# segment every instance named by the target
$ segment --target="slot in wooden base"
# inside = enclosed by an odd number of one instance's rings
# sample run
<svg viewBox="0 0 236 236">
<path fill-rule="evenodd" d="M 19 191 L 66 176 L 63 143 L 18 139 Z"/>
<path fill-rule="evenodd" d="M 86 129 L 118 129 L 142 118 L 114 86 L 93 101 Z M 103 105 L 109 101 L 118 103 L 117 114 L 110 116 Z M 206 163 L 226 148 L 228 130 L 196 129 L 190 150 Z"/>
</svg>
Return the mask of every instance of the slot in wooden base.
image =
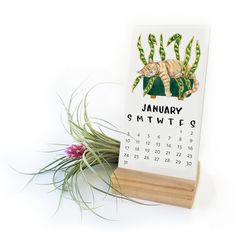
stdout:
<svg viewBox="0 0 236 236">
<path fill-rule="evenodd" d="M 112 182 L 112 186 L 117 190 L 112 190 L 114 194 L 122 194 L 126 196 L 147 200 L 188 208 L 192 208 L 197 187 L 199 179 L 200 167 L 200 163 L 198 163 L 198 167 L 196 179 L 195 181 L 167 176 L 143 172 L 127 169 L 121 168 L 117 168 L 114 172 L 111 178 Z"/>
</svg>

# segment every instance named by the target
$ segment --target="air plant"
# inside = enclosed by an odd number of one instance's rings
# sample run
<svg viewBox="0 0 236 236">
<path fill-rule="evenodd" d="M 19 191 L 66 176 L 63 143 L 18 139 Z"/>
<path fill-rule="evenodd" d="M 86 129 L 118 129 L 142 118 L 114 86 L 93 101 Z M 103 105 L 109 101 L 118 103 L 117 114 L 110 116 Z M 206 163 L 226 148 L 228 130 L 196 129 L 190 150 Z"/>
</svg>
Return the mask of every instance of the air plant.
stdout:
<svg viewBox="0 0 236 236">
<path fill-rule="evenodd" d="M 175 81 L 179 89 L 178 98 L 183 98 L 184 90 L 190 90 L 192 86 L 191 80 L 190 79 L 197 69 L 201 53 L 200 48 L 198 41 L 196 43 L 196 57 L 194 62 L 190 69 L 187 68 L 191 57 L 191 51 L 194 38 L 192 38 L 188 44 L 185 51 L 185 56 L 183 61 L 183 65 L 181 73 L 183 75 L 179 78 L 175 79 Z M 157 44 L 156 38 L 153 34 L 149 34 L 148 38 L 148 42 L 150 49 L 149 58 L 148 62 L 146 61 L 144 50 L 142 46 L 141 39 L 141 34 L 138 39 L 137 46 L 139 53 L 139 57 L 142 63 L 146 65 L 153 62 L 155 51 L 155 47 Z M 139 75 L 133 83 L 132 88 L 132 92 L 142 79 L 149 79 L 145 86 L 143 95 L 149 94 L 149 93 L 154 87 L 157 80 L 160 80 L 159 76 L 155 76 L 148 78 L 144 77 L 143 75 Z M 178 32 L 171 37 L 167 40 L 167 47 L 174 42 L 174 51 L 176 56 L 176 60 L 181 60 L 180 55 L 179 48 L 182 37 Z M 163 36 L 161 33 L 160 37 L 160 41 L 159 54 L 162 62 L 166 59 L 166 55 L 165 50 L 163 44 Z"/>
<path fill-rule="evenodd" d="M 101 192 L 104 196 L 104 200 L 106 196 L 124 199 L 144 205 L 149 205 L 130 198 L 124 195 L 117 188 L 116 191 L 120 195 L 114 195 L 109 190 L 113 188 L 110 177 L 114 169 L 118 165 L 118 161 L 120 145 L 119 141 L 105 134 L 102 129 L 108 129 L 115 132 L 125 134 L 117 130 L 115 126 L 103 119 L 93 117 L 89 117 L 87 110 L 87 98 L 89 93 L 92 89 L 91 88 L 81 100 L 75 111 L 72 111 L 72 101 L 75 96 L 75 92 L 73 93 L 67 106 L 62 102 L 66 113 L 68 124 L 68 131 L 75 143 L 71 145 L 66 145 L 63 155 L 42 168 L 37 173 L 31 173 L 32 177 L 29 182 L 31 182 L 36 176 L 47 173 L 52 173 L 52 185 L 54 186 L 54 190 L 58 190 L 61 192 L 60 196 L 59 207 L 64 194 L 68 193 L 70 198 L 80 207 L 81 213 L 85 210 L 89 210 L 96 215 L 104 219 L 110 220 L 97 212 L 97 202 L 94 196 L 94 192 Z M 78 177 L 82 178 L 82 182 L 88 186 L 90 190 L 91 201 L 84 197 L 82 193 L 83 191 L 78 181 Z M 93 179 L 106 186 L 106 189 L 96 186 L 90 179 L 92 175 Z M 96 168 L 99 166 L 102 170 L 103 175 L 98 172 Z"/>
</svg>

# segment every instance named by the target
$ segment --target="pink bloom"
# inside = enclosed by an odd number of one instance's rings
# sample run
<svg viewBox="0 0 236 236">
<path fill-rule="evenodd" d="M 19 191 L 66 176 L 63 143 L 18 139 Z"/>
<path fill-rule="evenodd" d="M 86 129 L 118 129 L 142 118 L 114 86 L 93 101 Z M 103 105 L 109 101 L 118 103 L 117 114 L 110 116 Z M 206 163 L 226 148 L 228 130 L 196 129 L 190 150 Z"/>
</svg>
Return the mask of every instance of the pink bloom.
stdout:
<svg viewBox="0 0 236 236">
<path fill-rule="evenodd" d="M 72 145 L 65 149 L 65 151 L 66 155 L 72 158 L 78 159 L 82 157 L 83 154 L 86 149 L 86 147 L 82 144 L 78 145 Z"/>
</svg>

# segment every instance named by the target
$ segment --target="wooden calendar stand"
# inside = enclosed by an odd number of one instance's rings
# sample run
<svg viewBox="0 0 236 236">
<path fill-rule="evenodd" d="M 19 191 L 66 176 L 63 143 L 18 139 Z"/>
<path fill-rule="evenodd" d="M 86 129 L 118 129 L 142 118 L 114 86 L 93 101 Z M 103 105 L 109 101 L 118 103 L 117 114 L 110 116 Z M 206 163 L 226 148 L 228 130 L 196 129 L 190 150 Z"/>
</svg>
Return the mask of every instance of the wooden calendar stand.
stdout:
<svg viewBox="0 0 236 236">
<path fill-rule="evenodd" d="M 120 194 L 131 197 L 147 200 L 178 206 L 188 208 L 192 208 L 197 187 L 199 179 L 200 168 L 200 164 L 198 161 L 198 168 L 197 172 L 196 181 L 173 177 L 143 172 L 127 169 L 121 168 L 117 168 L 114 172 L 111 178 L 113 189 L 113 194 Z"/>
</svg>

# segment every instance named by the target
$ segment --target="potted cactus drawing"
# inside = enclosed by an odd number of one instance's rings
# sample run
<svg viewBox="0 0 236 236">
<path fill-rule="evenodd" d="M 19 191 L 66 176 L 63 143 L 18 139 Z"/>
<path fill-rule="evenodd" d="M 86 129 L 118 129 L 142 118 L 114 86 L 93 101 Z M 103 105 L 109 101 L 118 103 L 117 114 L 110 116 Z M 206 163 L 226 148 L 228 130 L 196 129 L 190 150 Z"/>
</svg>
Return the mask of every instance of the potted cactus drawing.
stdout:
<svg viewBox="0 0 236 236">
<path fill-rule="evenodd" d="M 161 33 L 159 43 L 159 53 L 161 60 L 157 62 L 154 62 L 154 56 L 157 43 L 156 37 L 152 34 L 149 34 L 148 38 L 148 42 L 150 47 L 150 52 L 148 56 L 148 60 L 146 60 L 144 50 L 141 43 L 141 35 L 139 36 L 137 44 L 140 59 L 144 66 L 138 71 L 139 75 L 133 83 L 132 88 L 132 92 L 143 79 L 143 96 L 150 95 L 151 98 L 156 98 L 156 96 L 176 97 L 180 100 L 184 100 L 184 98 L 191 96 L 191 94 L 197 91 L 199 86 L 199 82 L 196 78 L 195 73 L 196 69 L 197 69 L 201 54 L 199 42 L 196 42 L 195 55 L 195 60 L 191 67 L 189 63 L 191 56 L 191 51 L 194 39 L 193 36 L 188 44 L 185 51 L 185 56 L 183 60 L 180 59 L 179 47 L 182 37 L 178 32 L 168 39 L 167 46 L 174 43 L 174 51 L 177 59 L 166 59 L 166 55 L 165 50 L 163 44 L 163 36 Z"/>
</svg>

